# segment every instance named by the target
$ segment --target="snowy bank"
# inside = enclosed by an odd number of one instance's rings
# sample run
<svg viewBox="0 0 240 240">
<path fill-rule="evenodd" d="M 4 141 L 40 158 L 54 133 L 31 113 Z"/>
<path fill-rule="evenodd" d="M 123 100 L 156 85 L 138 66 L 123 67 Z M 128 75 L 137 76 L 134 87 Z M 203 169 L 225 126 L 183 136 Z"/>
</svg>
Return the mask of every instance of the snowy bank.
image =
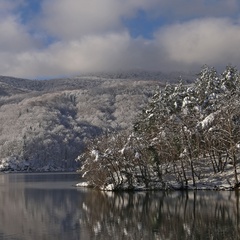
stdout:
<svg viewBox="0 0 240 240">
<path fill-rule="evenodd" d="M 236 187 L 232 164 L 228 164 L 223 172 L 219 172 L 214 174 L 211 170 L 207 168 L 203 169 L 198 168 L 197 171 L 203 173 L 201 177 L 195 181 L 195 187 L 190 177 L 190 173 L 188 172 L 189 179 L 188 180 L 188 185 L 185 185 L 177 180 L 174 174 L 169 173 L 164 176 L 162 182 L 153 180 L 147 187 L 143 182 L 138 181 L 134 181 L 129 185 L 127 179 L 120 184 L 116 185 L 109 183 L 97 188 L 103 191 L 130 191 L 128 190 L 137 191 L 162 190 L 229 190 L 235 190 L 239 188 L 239 184 Z M 89 181 L 84 181 L 77 184 L 76 183 L 76 187 L 93 188 L 94 184 Z M 239 174 L 240 173 L 240 169 L 238 169 Z"/>
<path fill-rule="evenodd" d="M 22 160 L 19 158 L 15 156 L 11 157 L 5 158 L 4 159 L 0 159 L 0 172 L 6 172 L 4 173 L 15 172 L 58 172 L 71 171 L 75 171 L 75 169 L 69 168 L 71 169 L 67 169 L 56 166 L 51 164 L 47 164 L 43 166 L 40 166 L 36 164 L 31 164 L 31 162 L 29 161 Z"/>
</svg>

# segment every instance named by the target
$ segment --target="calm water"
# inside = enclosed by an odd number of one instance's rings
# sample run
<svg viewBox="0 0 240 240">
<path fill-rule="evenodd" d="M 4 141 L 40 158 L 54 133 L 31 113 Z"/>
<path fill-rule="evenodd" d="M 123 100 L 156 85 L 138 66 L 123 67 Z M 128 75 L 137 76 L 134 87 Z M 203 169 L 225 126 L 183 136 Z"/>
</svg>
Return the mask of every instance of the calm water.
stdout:
<svg viewBox="0 0 240 240">
<path fill-rule="evenodd" d="M 152 192 L 122 193 L 104 193 L 92 190 L 78 189 L 72 186 L 79 181 L 77 174 L 56 173 L 52 174 L 0 174 L 0 239 L 9 240 L 77 240 L 102 239 L 106 240 L 129 239 L 159 239 L 163 240 L 200 239 L 206 240 L 211 239 L 221 240 L 240 239 L 240 229 L 239 196 L 237 192 L 214 192 L 210 191 L 188 192 Z"/>
</svg>

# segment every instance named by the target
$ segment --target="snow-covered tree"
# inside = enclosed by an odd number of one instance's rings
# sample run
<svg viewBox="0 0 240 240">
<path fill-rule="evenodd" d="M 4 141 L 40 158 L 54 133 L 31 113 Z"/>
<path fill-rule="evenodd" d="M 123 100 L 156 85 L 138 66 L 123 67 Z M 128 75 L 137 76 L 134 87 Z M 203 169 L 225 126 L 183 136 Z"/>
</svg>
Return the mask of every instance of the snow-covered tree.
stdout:
<svg viewBox="0 0 240 240">
<path fill-rule="evenodd" d="M 114 189 L 123 187 L 123 182 L 127 182 L 128 186 L 142 182 L 146 188 L 151 188 L 151 186 L 160 186 L 164 188 L 168 186 L 169 176 L 173 177 L 183 188 L 190 186 L 188 185 L 196 186 L 206 168 L 213 172 L 217 173 L 225 170 L 226 165 L 232 168 L 235 178 L 235 182 L 230 184 L 234 187 L 239 187 L 238 170 L 238 164 L 240 137 L 240 118 L 239 105 L 240 87 L 239 72 L 233 67 L 227 66 L 225 70 L 220 76 L 215 69 L 204 65 L 194 84 L 186 85 L 181 81 L 177 84 L 168 84 L 162 89 L 157 89 L 155 93 L 146 106 L 138 116 L 133 124 L 133 130 L 119 141 L 118 137 L 111 137 L 111 140 L 101 139 L 100 144 L 95 143 L 94 148 L 101 146 L 101 156 L 107 157 L 106 152 L 111 153 L 111 162 L 112 166 L 108 168 L 107 180 L 112 175 L 112 180 L 121 179 L 120 184 L 114 182 L 113 187 Z M 91 171 L 91 163 L 88 159 L 83 157 L 84 167 L 88 162 L 88 176 L 92 176 Z M 106 168 L 110 164 L 102 161 L 101 169 Z M 109 181 L 104 181 L 101 186 L 106 183 L 109 184 Z M 107 147 L 103 147 L 103 142 L 107 145 Z"/>
</svg>

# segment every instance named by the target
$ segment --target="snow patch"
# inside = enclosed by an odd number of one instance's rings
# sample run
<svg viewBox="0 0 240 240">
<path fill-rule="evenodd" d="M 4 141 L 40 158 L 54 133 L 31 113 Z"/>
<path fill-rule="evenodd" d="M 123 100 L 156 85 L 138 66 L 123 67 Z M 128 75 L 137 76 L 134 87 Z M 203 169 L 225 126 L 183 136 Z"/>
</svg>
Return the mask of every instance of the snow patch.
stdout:
<svg viewBox="0 0 240 240">
<path fill-rule="evenodd" d="M 198 123 L 197 127 L 199 127 L 204 130 L 205 129 L 211 126 L 211 125 L 215 119 L 216 112 L 209 114 L 208 116 L 204 118 L 201 122 Z"/>
</svg>

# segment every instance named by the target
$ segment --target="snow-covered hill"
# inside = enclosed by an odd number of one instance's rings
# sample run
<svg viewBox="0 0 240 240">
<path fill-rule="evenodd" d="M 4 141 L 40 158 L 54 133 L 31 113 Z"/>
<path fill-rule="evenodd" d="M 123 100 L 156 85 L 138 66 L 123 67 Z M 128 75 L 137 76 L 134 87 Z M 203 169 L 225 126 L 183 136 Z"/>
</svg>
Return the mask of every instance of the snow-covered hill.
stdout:
<svg viewBox="0 0 240 240">
<path fill-rule="evenodd" d="M 114 131 L 124 129 L 131 127 L 131 123 L 140 109 L 144 106 L 148 98 L 158 86 L 162 86 L 162 83 L 171 80 L 176 81 L 178 77 L 174 74 L 168 76 L 158 73 L 152 74 L 144 72 L 139 73 L 110 74 L 102 73 L 65 79 L 41 80 L 31 80 L 6 77 L 0 77 L 0 170 L 10 171 L 11 170 L 65 170 L 74 169 L 78 166 L 74 159 L 81 153 L 85 140 L 99 135 L 107 131 Z"/>
</svg>

